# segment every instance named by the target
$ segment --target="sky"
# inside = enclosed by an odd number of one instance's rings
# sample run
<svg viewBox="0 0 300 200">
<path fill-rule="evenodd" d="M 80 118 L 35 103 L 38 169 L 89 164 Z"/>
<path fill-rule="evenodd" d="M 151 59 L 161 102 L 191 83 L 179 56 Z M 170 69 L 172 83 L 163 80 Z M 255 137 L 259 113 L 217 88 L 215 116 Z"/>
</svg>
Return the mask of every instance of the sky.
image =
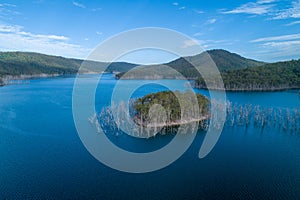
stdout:
<svg viewBox="0 0 300 200">
<path fill-rule="evenodd" d="M 118 33 L 137 28 L 150 27 L 158 27 L 171 29 L 187 35 L 195 40 L 206 49 L 224 49 L 246 57 L 268 62 L 295 59 L 300 59 L 300 0 L 195 0 L 178 1 L 166 0 L 136 0 L 126 1 L 68 0 L 64 1 L 60 0 L 8 0 L 4 1 L 0 0 L 0 51 L 29 51 L 75 58 L 86 58 L 98 44 Z M 166 62 L 175 58 L 171 55 L 160 52 L 152 52 L 140 53 L 126 56 L 122 59 L 127 62 L 146 63 Z"/>
</svg>

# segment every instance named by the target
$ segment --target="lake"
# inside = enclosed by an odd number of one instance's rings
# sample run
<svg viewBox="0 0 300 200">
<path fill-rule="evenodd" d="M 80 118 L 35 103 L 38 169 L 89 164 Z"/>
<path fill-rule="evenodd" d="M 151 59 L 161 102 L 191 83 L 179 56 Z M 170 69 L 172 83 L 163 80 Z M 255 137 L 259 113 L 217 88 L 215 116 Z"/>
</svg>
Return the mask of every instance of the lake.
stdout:
<svg viewBox="0 0 300 200">
<path fill-rule="evenodd" d="M 300 132 L 287 132 L 268 127 L 264 130 L 254 127 L 247 129 L 243 126 L 225 126 L 221 136 L 213 150 L 203 159 L 198 159 L 198 153 L 205 135 L 205 131 L 199 130 L 193 143 L 181 158 L 167 167 L 157 171 L 143 174 L 134 174 L 117 171 L 102 164 L 98 161 L 86 150 L 78 136 L 74 123 L 72 113 L 72 91 L 75 77 L 30 80 L 30 84 L 12 85 L 0 87 L 0 198 L 5 199 L 80 199 L 84 198 L 95 199 L 161 199 L 286 199 L 300 199 Z M 242 105 L 251 104 L 263 107 L 284 108 L 294 109 L 300 107 L 300 98 L 297 90 L 274 92 L 251 92 L 227 93 L 228 101 Z M 119 135 L 112 133 L 109 137 L 113 142 L 122 148 L 137 152 L 152 151 L 162 147 L 172 139 L 173 135 L 161 135 L 154 138 L 146 139 L 133 138 L 125 134 Z M 117 81 L 111 74 L 105 74 L 96 92 L 96 106 L 97 110 L 109 104 L 110 96 Z M 153 92 L 165 90 L 165 88 L 156 84 L 152 84 L 138 89 L 132 96 L 137 97 Z M 95 76 L 81 76 L 89 84 L 95 82 Z M 175 80 L 163 80 L 180 85 L 184 87 L 183 81 Z M 208 92 L 204 90 L 195 91 L 208 96 Z M 132 80 L 125 84 L 134 84 Z"/>
</svg>

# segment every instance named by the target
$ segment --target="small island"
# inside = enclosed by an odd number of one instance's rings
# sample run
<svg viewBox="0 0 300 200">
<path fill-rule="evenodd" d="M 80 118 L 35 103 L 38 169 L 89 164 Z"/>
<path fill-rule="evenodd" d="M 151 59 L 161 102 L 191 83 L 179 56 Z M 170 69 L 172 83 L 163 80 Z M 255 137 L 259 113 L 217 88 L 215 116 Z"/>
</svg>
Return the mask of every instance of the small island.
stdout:
<svg viewBox="0 0 300 200">
<path fill-rule="evenodd" d="M 105 133 L 114 133 L 117 135 L 123 134 L 124 128 L 128 131 L 130 130 L 131 134 L 137 136 L 142 136 L 146 138 L 152 137 L 158 134 L 177 133 L 178 128 L 181 126 L 185 126 L 187 131 L 197 128 L 206 129 L 210 115 L 209 111 L 210 101 L 204 96 L 199 94 L 195 94 L 191 89 L 184 92 L 178 91 L 164 91 L 155 93 L 151 93 L 137 99 L 132 99 L 129 103 L 129 107 L 126 107 L 124 102 L 121 101 L 118 105 L 113 103 L 110 107 L 103 107 L 101 112 L 92 116 L 88 119 L 91 124 L 95 124 L 98 131 L 101 126 Z M 132 125 L 132 120 L 137 126 Z"/>
<path fill-rule="evenodd" d="M 190 90 L 185 92 L 175 91 L 166 91 L 154 93 L 149 94 L 143 97 L 136 100 L 133 105 L 135 113 L 133 118 L 136 123 L 141 126 L 148 127 L 156 127 L 175 126 L 195 122 L 199 122 L 208 119 L 209 113 L 209 107 L 210 101 L 204 96 L 199 94 L 195 94 Z"/>
</svg>

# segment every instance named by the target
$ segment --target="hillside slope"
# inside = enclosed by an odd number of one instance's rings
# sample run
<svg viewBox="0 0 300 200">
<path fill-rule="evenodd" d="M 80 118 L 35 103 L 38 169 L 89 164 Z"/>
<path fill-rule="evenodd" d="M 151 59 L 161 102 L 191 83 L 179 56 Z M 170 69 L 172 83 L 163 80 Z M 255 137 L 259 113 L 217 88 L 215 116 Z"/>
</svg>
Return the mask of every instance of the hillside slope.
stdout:
<svg viewBox="0 0 300 200">
<path fill-rule="evenodd" d="M 192 63 L 196 66 L 209 65 L 213 61 L 220 71 L 226 71 L 240 69 L 244 69 L 249 67 L 260 66 L 266 63 L 258 61 L 256 61 L 251 59 L 245 58 L 237 54 L 224 50 L 220 49 L 215 49 L 217 50 L 210 50 L 197 55 L 181 58 L 180 58 L 169 63 L 166 64 L 175 68 L 181 67 L 184 68 L 188 68 L 192 67 L 190 63 Z M 209 60 L 208 54 L 209 55 L 212 60 Z"/>
<path fill-rule="evenodd" d="M 235 91 L 270 91 L 288 89 L 300 89 L 300 60 L 293 60 L 291 61 L 280 62 L 274 63 L 266 64 L 262 66 L 236 70 L 223 72 L 222 71 L 221 75 L 223 79 L 225 89 Z M 196 82 L 196 86 L 200 88 L 206 88 L 206 84 L 202 78 L 199 78 Z M 214 81 L 213 77 L 207 81 Z M 220 88 L 216 87 L 215 90 Z"/>
<path fill-rule="evenodd" d="M 209 72 L 211 68 L 217 66 L 220 72 L 229 71 L 239 69 L 245 69 L 249 67 L 252 67 L 264 65 L 266 63 L 245 58 L 237 54 L 229 52 L 225 50 L 217 50 L 210 50 L 197 55 L 181 58 L 175 60 L 168 63 L 162 65 L 168 66 L 174 69 L 186 78 L 191 79 L 196 79 L 201 76 L 195 67 L 196 67 L 201 71 L 206 70 Z M 128 74 L 124 78 L 130 79 L 147 78 L 153 79 L 158 78 L 178 78 L 178 75 L 170 70 L 167 69 L 161 65 L 149 65 L 147 66 L 141 66 L 141 68 L 132 73 Z M 118 77 L 120 78 L 123 74 L 122 72 Z"/>
<path fill-rule="evenodd" d="M 84 60 L 66 58 L 58 56 L 53 56 L 36 53 L 22 52 L 0 52 L 0 77 L 9 76 L 29 75 L 52 74 L 73 74 L 77 73 L 83 61 Z M 121 62 L 117 62 L 115 63 L 111 63 L 106 70 L 108 72 L 116 71 L 121 72 L 127 71 L 137 65 L 128 63 Z M 85 64 L 89 68 L 82 72 L 88 72 L 92 71 L 99 72 L 103 71 L 108 64 L 104 62 L 86 61 Z"/>
</svg>

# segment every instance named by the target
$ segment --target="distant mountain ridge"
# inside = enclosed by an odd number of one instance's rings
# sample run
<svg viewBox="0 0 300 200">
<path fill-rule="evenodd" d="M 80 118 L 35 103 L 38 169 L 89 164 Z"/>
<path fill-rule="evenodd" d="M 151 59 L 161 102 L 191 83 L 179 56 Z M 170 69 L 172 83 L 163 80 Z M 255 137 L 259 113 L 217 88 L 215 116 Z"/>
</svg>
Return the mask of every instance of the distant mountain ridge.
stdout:
<svg viewBox="0 0 300 200">
<path fill-rule="evenodd" d="M 166 64 L 167 65 L 176 68 L 179 66 L 182 68 L 195 68 L 190 64 L 192 63 L 196 66 L 206 65 L 210 65 L 212 61 L 213 61 L 220 71 L 227 71 L 239 69 L 244 69 L 250 67 L 260 66 L 266 64 L 265 62 L 262 62 L 251 59 L 245 58 L 235 53 L 232 53 L 228 51 L 221 49 L 216 49 L 212 50 L 209 50 L 200 54 L 177 59 Z M 210 57 L 207 56 L 209 55 Z"/>
<path fill-rule="evenodd" d="M 138 69 L 133 72 L 122 77 L 126 73 L 121 73 L 117 76 L 118 78 L 133 79 L 139 78 L 141 79 L 146 78 L 150 79 L 169 78 L 179 78 L 175 73 L 169 70 L 162 66 L 168 66 L 174 69 L 186 78 L 191 79 L 196 79 L 201 76 L 199 73 L 199 69 L 209 71 L 211 67 L 217 67 L 221 73 L 222 72 L 240 69 L 245 69 L 249 67 L 261 66 L 267 63 L 262 62 L 251 59 L 245 58 L 237 54 L 225 50 L 219 49 L 214 50 L 209 50 L 193 56 L 183 57 L 177 59 L 168 63 L 165 63 L 161 65 L 149 65 L 141 66 L 140 70 Z M 197 69 L 194 68 L 197 67 Z"/>
<path fill-rule="evenodd" d="M 66 58 L 59 56 L 54 56 L 37 53 L 25 52 L 0 52 L 0 76 L 9 75 L 20 75 L 49 74 L 57 73 L 60 74 L 68 74 L 77 73 L 77 72 L 83 61 L 84 60 L 70 58 Z M 224 71 L 245 68 L 255 66 L 259 66 L 265 63 L 261 62 L 244 58 L 238 55 L 239 54 L 234 54 L 224 50 L 211 50 L 207 51 L 218 67 L 220 71 Z M 204 53 L 201 54 L 184 58 L 179 58 L 171 62 L 166 64 L 172 67 L 180 72 L 181 71 L 187 69 L 192 69 L 193 67 L 189 62 L 197 63 L 198 65 L 207 64 L 206 58 Z M 107 70 L 107 71 L 112 72 L 112 71 L 125 72 L 138 65 L 124 62 L 117 62 L 115 63 L 111 63 Z M 87 61 L 92 65 L 98 68 L 97 71 L 107 65 L 108 63 L 103 62 Z"/>
<path fill-rule="evenodd" d="M 49 74 L 49 75 L 56 74 L 76 74 L 84 60 L 70 58 L 66 58 L 59 56 L 52 56 L 38 53 L 24 52 L 0 52 L 0 77 L 7 76 L 32 75 Z M 121 62 L 116 62 L 110 64 L 106 70 L 109 72 L 118 71 L 120 72 L 127 71 L 136 66 L 137 65 L 129 63 Z M 86 69 L 86 72 L 93 70 L 100 73 L 102 69 L 103 71 L 108 64 L 109 63 L 101 62 L 89 61 L 85 61 L 85 65 L 89 66 L 89 69 Z"/>
<path fill-rule="evenodd" d="M 121 72 L 115 76 L 118 78 L 133 79 L 146 79 L 179 78 L 161 66 L 167 65 L 176 70 L 182 77 L 196 80 L 196 87 L 205 88 L 205 83 L 194 66 L 209 71 L 211 66 L 217 66 L 222 76 L 226 89 L 239 91 L 244 90 L 270 90 L 291 89 L 300 88 L 300 60 L 296 60 L 273 63 L 267 63 L 245 58 L 237 54 L 221 49 L 207 51 L 197 55 L 180 58 L 162 65 L 147 65 L 137 68 L 131 73 L 125 73 L 137 66 L 136 64 L 121 62 L 117 62 L 109 64 L 104 62 L 86 61 L 78 59 L 66 58 L 58 56 L 53 56 L 36 53 L 20 52 L 0 52 L 0 85 L 4 84 L 3 79 L 8 77 L 13 79 L 17 77 L 35 77 L 49 75 L 48 76 L 70 74 L 76 74 L 84 61 L 85 68 L 79 73 L 93 73 L 108 72 Z"/>
</svg>

